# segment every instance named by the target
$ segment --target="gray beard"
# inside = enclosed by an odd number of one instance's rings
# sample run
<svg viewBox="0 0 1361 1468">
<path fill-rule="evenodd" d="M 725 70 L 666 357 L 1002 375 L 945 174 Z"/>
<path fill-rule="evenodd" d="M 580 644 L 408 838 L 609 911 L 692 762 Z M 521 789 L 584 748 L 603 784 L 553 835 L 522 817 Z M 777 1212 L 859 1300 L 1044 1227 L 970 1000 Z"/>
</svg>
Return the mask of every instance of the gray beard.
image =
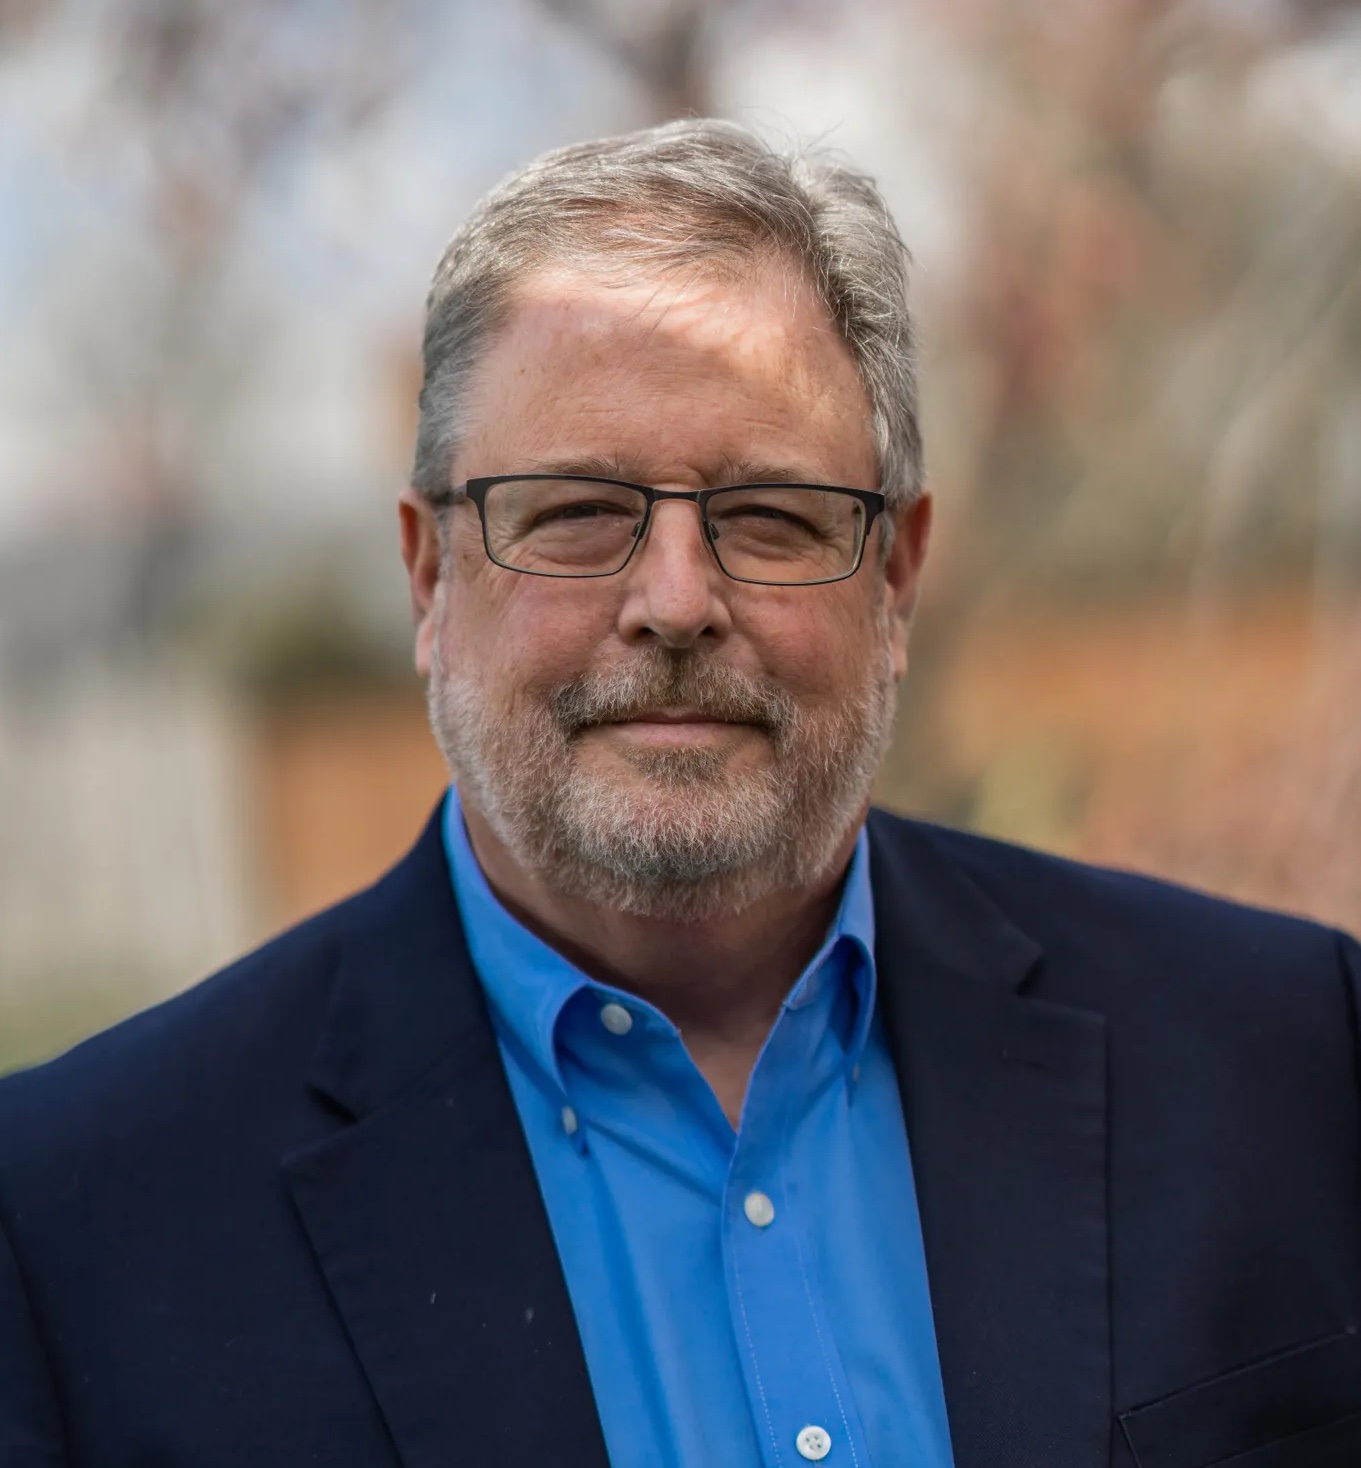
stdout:
<svg viewBox="0 0 1361 1468">
<path fill-rule="evenodd" d="M 738 912 L 776 891 L 804 888 L 825 877 L 863 808 L 892 733 L 896 689 L 886 634 L 861 688 L 831 711 L 808 713 L 784 690 L 732 668 L 715 655 L 653 646 L 640 650 L 622 667 L 580 676 L 544 692 L 520 689 L 505 709 L 493 707 L 479 678 L 446 671 L 439 636 L 435 640 L 427 699 L 434 734 L 463 798 L 475 803 L 513 859 L 556 891 L 632 915 L 691 924 Z M 727 755 L 708 749 L 634 750 L 625 757 L 646 783 L 628 786 L 582 765 L 577 741 L 584 730 L 643 711 L 686 706 L 718 718 L 753 724 L 769 738 L 774 758 L 760 770 L 730 769 Z"/>
</svg>

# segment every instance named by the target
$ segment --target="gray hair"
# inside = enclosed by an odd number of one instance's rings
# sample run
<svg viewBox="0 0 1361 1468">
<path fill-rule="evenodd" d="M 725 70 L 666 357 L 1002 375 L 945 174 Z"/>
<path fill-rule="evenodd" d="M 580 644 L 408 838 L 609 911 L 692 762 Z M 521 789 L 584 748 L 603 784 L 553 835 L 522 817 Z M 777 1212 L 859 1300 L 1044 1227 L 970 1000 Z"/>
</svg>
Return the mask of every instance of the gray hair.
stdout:
<svg viewBox="0 0 1361 1468">
<path fill-rule="evenodd" d="M 907 302 L 908 254 L 880 192 L 868 177 L 821 154 L 776 151 L 745 129 L 724 121 L 695 118 L 548 152 L 509 177 L 484 198 L 445 249 L 427 297 L 420 416 L 412 481 L 417 490 L 434 499 L 446 494 L 472 377 L 482 352 L 509 315 L 518 282 L 549 265 L 612 270 L 691 268 L 722 272 L 739 270 L 763 254 L 784 255 L 805 273 L 853 355 L 870 401 L 881 488 L 894 508 L 911 503 L 920 493 L 923 474 L 912 321 Z"/>
</svg>

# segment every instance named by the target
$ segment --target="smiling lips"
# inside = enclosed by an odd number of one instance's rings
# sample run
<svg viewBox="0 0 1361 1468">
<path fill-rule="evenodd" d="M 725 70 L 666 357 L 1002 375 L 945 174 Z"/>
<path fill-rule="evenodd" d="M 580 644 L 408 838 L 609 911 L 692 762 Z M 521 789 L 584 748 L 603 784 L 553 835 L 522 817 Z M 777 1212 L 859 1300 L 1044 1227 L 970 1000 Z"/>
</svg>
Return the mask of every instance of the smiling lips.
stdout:
<svg viewBox="0 0 1361 1468">
<path fill-rule="evenodd" d="M 691 709 L 664 709 L 635 712 L 624 717 L 601 722 L 596 728 L 620 730 L 629 739 L 658 744 L 686 744 L 694 741 L 709 742 L 721 737 L 720 731 L 750 729 L 754 727 L 749 723 Z"/>
</svg>

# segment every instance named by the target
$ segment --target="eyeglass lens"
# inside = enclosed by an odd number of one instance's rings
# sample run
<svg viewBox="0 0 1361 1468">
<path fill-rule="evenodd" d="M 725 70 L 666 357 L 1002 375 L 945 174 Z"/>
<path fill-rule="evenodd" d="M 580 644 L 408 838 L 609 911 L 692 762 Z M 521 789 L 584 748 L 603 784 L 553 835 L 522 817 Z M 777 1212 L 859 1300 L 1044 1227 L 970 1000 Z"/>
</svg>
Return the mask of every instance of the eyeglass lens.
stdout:
<svg viewBox="0 0 1361 1468">
<path fill-rule="evenodd" d="M 489 488 L 484 507 L 487 546 L 494 560 L 509 568 L 539 574 L 565 576 L 605 575 L 621 569 L 631 554 L 646 518 L 647 498 L 638 490 L 604 481 L 573 479 L 505 480 Z M 707 500 L 707 518 L 711 544 L 724 572 L 739 579 L 775 584 L 795 584 L 835 579 L 856 568 L 865 532 L 865 509 L 860 499 L 835 489 L 752 485 L 723 490 Z"/>
</svg>

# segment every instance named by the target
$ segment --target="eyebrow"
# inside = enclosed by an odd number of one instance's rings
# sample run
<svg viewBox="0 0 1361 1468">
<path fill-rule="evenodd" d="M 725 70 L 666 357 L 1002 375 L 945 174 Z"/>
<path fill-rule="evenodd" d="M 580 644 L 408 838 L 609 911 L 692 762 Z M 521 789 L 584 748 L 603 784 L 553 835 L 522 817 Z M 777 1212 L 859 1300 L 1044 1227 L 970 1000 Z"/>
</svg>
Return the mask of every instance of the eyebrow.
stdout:
<svg viewBox="0 0 1361 1468">
<path fill-rule="evenodd" d="M 640 464 L 615 457 L 588 455 L 579 457 L 528 460 L 529 469 L 525 472 L 571 475 L 638 482 L 642 471 Z"/>
<path fill-rule="evenodd" d="M 558 459 L 532 459 L 526 472 L 569 475 L 618 480 L 638 484 L 648 484 L 649 480 L 640 462 L 616 457 L 588 455 Z M 800 467 L 725 456 L 718 461 L 718 475 L 709 481 L 711 487 L 758 483 L 829 483 L 829 481 Z"/>
<path fill-rule="evenodd" d="M 728 484 L 757 483 L 816 483 L 825 484 L 831 482 L 824 476 L 811 472 L 807 466 L 754 461 L 744 458 L 732 458 L 725 456 L 720 462 L 721 482 Z"/>
</svg>

